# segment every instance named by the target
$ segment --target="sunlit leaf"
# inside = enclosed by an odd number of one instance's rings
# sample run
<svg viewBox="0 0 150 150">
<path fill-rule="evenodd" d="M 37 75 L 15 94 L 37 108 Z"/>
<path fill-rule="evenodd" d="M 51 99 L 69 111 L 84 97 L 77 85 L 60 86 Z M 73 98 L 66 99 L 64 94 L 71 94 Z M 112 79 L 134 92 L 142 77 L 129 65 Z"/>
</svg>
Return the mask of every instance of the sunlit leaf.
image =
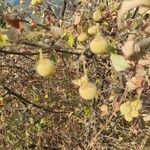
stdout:
<svg viewBox="0 0 150 150">
<path fill-rule="evenodd" d="M 87 116 L 89 116 L 91 113 L 91 107 L 89 106 L 84 106 L 83 109 L 84 114 Z"/>
<path fill-rule="evenodd" d="M 111 52 L 110 60 L 111 58 L 112 65 L 116 71 L 123 71 L 130 67 L 130 66 L 126 60 L 125 60 L 123 56 L 112 53 Z"/>
<path fill-rule="evenodd" d="M 70 47 L 73 47 L 75 39 L 74 41 L 74 37 L 73 34 L 69 34 L 68 37 L 68 38 L 67 42 Z"/>
</svg>

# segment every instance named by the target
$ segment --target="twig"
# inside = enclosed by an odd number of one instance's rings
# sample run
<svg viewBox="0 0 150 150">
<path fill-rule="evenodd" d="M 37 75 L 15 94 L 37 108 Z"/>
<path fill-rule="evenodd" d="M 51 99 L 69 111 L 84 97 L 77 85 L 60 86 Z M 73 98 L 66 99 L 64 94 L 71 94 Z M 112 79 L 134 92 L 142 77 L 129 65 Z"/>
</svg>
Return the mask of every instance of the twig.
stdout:
<svg viewBox="0 0 150 150">
<path fill-rule="evenodd" d="M 20 99 L 22 103 L 26 105 L 29 104 L 39 109 L 41 109 L 47 112 L 54 113 L 68 113 L 64 111 L 55 111 L 53 110 L 57 107 L 55 106 L 54 106 L 50 108 L 44 108 L 44 107 L 31 102 L 32 101 L 30 101 L 22 96 L 22 95 L 15 92 L 9 88 L 2 84 L 3 88 L 8 92 L 8 94 L 12 95 Z"/>
<path fill-rule="evenodd" d="M 134 12 L 131 18 L 134 19 L 138 11 L 139 7 L 137 7 Z"/>
<path fill-rule="evenodd" d="M 148 131 L 148 132 L 144 138 L 143 139 L 141 143 L 140 142 L 140 146 L 139 144 L 137 148 L 139 149 L 137 150 L 143 150 L 146 144 L 146 143 L 150 136 L 150 131 Z"/>
<path fill-rule="evenodd" d="M 15 66 L 7 65 L 0 65 L 0 67 L 2 67 L 15 68 L 20 69 L 27 73 L 29 75 L 30 75 L 28 71 L 25 69 L 21 67 L 17 66 L 13 65 Z"/>
<path fill-rule="evenodd" d="M 68 50 L 63 50 L 61 46 L 57 46 L 57 45 L 52 46 L 52 45 L 48 47 L 44 46 L 34 43 L 27 41 L 19 41 L 18 45 L 19 44 L 21 44 L 33 47 L 38 48 L 46 49 L 47 50 L 42 53 L 48 53 L 53 51 L 51 50 L 53 50 L 59 53 L 63 53 L 73 55 L 79 56 L 82 54 L 75 52 L 68 51 L 70 50 L 66 48 Z M 38 55 L 40 53 L 36 52 L 35 53 L 29 52 L 20 52 L 10 51 L 6 51 L 1 48 L 0 49 L 0 53 L 10 54 L 19 55 L 24 55 L 22 56 L 26 55 L 30 56 L 34 55 Z M 93 56 L 93 54 L 91 55 L 84 53 L 84 56 L 87 58 L 92 58 Z"/>
<path fill-rule="evenodd" d="M 67 2 L 68 1 L 64 0 L 64 4 L 60 12 L 60 15 L 63 20 L 64 15 L 66 10 Z"/>
<path fill-rule="evenodd" d="M 60 53 L 70 54 L 79 56 L 81 54 L 74 52 L 73 52 L 62 50 L 63 49 L 59 46 L 51 46 L 47 47 L 34 43 L 33 43 L 26 41 L 22 41 L 18 43 L 21 44 L 22 44 L 38 48 L 46 49 L 48 50 L 42 53 L 48 53 L 53 51 L 51 50 L 53 50 Z M 0 51 L 2 53 L 8 54 L 21 55 L 29 55 L 29 56 L 33 55 L 37 55 L 40 53 L 36 52 L 35 53 L 29 52 L 20 52 L 10 51 L 6 51 L 1 48 Z"/>
</svg>

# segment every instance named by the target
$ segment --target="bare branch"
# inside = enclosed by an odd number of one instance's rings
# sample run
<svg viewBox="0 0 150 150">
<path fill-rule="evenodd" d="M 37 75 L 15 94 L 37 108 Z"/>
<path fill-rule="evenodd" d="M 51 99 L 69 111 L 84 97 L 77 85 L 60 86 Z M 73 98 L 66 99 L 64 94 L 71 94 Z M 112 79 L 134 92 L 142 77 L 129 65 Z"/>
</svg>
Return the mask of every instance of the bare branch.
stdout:
<svg viewBox="0 0 150 150">
<path fill-rule="evenodd" d="M 54 113 L 66 113 L 68 112 L 62 111 L 57 111 L 53 110 L 57 107 L 56 105 L 50 108 L 45 108 L 42 106 L 36 104 L 23 97 L 21 94 L 19 94 L 7 87 L 3 84 L 2 83 L 3 88 L 7 91 L 7 93 L 16 97 L 19 99 L 20 99 L 21 102 L 27 106 L 27 104 L 31 105 L 39 109 L 41 109 L 47 112 Z"/>
</svg>

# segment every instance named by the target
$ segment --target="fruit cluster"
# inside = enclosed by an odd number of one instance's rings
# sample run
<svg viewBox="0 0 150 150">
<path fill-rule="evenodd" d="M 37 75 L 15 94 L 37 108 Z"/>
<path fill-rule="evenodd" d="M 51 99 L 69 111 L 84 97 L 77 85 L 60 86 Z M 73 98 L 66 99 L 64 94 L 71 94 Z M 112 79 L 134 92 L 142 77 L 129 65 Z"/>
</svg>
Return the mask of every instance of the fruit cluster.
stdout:
<svg viewBox="0 0 150 150">
<path fill-rule="evenodd" d="M 94 25 L 90 27 L 89 26 L 88 33 L 87 35 L 86 33 L 82 31 L 77 38 L 77 39 L 79 42 L 83 42 L 87 40 L 88 38 L 88 34 L 92 36 L 93 35 L 95 36 L 93 40 L 91 41 L 89 45 L 90 47 L 90 49 L 93 53 L 98 54 L 102 54 L 106 52 L 107 52 L 108 48 L 108 43 L 106 39 L 101 35 L 99 29 L 99 25 L 98 21 L 100 21 L 102 17 L 101 11 L 98 8 L 93 14 L 93 19 L 96 23 L 96 25 Z"/>
<path fill-rule="evenodd" d="M 138 117 L 139 115 L 139 110 L 141 110 L 142 106 L 142 101 L 137 99 L 138 100 L 128 101 L 124 103 L 120 106 L 120 111 L 122 115 L 124 115 L 125 120 L 130 121 L 134 120 L 132 119 Z"/>
</svg>

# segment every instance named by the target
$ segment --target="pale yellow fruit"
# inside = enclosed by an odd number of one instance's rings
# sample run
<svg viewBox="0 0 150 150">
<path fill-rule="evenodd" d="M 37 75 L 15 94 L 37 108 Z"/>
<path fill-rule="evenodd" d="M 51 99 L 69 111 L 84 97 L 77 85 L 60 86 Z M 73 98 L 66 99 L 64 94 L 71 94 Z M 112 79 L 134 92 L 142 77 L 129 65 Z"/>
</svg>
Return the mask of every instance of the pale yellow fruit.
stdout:
<svg viewBox="0 0 150 150">
<path fill-rule="evenodd" d="M 142 101 L 137 99 L 138 100 L 131 101 L 130 104 L 133 110 L 140 110 L 142 107 Z"/>
<path fill-rule="evenodd" d="M 88 29 L 88 33 L 89 35 L 93 35 L 97 34 L 98 30 L 98 26 L 93 26 Z"/>
<path fill-rule="evenodd" d="M 106 105 L 102 105 L 100 108 L 101 111 L 104 112 L 108 112 L 108 106 Z"/>
<path fill-rule="evenodd" d="M 124 115 L 125 120 L 130 122 L 131 120 L 132 122 L 133 118 L 129 113 L 128 115 Z"/>
<path fill-rule="evenodd" d="M 40 58 L 36 65 L 36 70 L 38 74 L 45 77 L 46 76 L 48 76 L 52 74 L 53 72 L 54 74 L 55 68 L 55 63 L 51 60 L 44 58 L 43 57 L 41 50 L 40 53 Z"/>
<path fill-rule="evenodd" d="M 80 42 L 85 42 L 83 41 L 87 40 L 88 37 L 86 33 L 85 32 L 81 32 L 79 36 L 78 35 L 77 40 Z"/>
<path fill-rule="evenodd" d="M 37 0 L 38 2 L 39 3 L 40 3 L 44 0 Z"/>
<path fill-rule="evenodd" d="M 93 20 L 96 21 L 100 21 L 102 17 L 101 11 L 98 9 L 93 13 Z"/>
<path fill-rule="evenodd" d="M 107 52 L 108 45 L 107 40 L 105 40 L 102 36 L 101 38 L 100 34 L 96 35 L 95 38 L 91 41 L 90 45 L 90 49 L 93 53 L 98 54 L 102 54 L 106 52 Z"/>
<path fill-rule="evenodd" d="M 32 0 L 31 3 L 32 6 L 42 3 L 43 0 Z"/>
<path fill-rule="evenodd" d="M 53 38 L 57 39 L 62 37 L 63 33 L 61 28 L 56 26 L 51 26 L 50 30 L 50 34 L 51 34 Z"/>
<path fill-rule="evenodd" d="M 79 93 L 82 98 L 86 100 L 90 100 L 95 98 L 97 94 L 97 87 L 95 86 L 96 85 L 90 82 L 88 82 L 86 83 L 81 85 L 79 89 Z"/>
<path fill-rule="evenodd" d="M 38 3 L 37 0 L 32 0 L 31 3 L 32 6 L 36 5 Z"/>
<path fill-rule="evenodd" d="M 139 114 L 138 110 L 132 110 L 131 115 L 133 117 L 138 117 L 139 115 Z"/>
<path fill-rule="evenodd" d="M 130 102 L 128 101 L 124 103 L 120 106 L 120 111 L 122 115 L 126 115 L 131 114 L 132 108 L 131 109 Z"/>
</svg>

